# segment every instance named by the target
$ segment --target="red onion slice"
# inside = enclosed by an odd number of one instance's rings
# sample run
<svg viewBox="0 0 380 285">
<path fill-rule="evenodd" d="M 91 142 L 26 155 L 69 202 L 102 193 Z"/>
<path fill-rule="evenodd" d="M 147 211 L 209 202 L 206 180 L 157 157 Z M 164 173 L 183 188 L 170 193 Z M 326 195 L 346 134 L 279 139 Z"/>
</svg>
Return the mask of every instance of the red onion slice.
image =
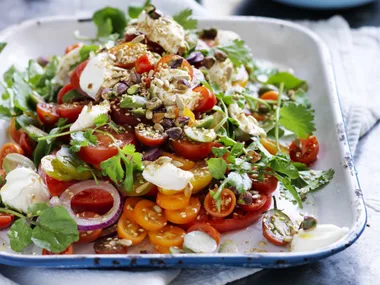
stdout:
<svg viewBox="0 0 380 285">
<path fill-rule="evenodd" d="M 113 185 L 108 182 L 102 181 L 98 181 L 98 185 L 94 180 L 90 180 L 77 183 L 71 186 L 61 194 L 60 199 L 62 201 L 62 205 L 66 208 L 71 217 L 76 221 L 79 230 L 88 231 L 102 229 L 111 225 L 115 223 L 118 219 L 122 211 L 122 206 L 121 199 L 120 195 L 118 191 Z M 112 208 L 104 215 L 92 218 L 86 218 L 86 219 L 78 217 L 73 211 L 71 207 L 71 201 L 74 196 L 79 193 L 85 190 L 89 190 L 92 189 L 102 190 L 110 193 L 114 200 Z"/>
</svg>

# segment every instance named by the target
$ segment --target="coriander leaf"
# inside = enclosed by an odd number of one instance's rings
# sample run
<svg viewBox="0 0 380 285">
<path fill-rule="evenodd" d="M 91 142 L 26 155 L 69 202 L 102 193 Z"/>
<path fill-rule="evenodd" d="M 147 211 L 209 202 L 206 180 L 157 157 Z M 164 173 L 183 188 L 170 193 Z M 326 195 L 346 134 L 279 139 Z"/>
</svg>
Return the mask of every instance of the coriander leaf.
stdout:
<svg viewBox="0 0 380 285">
<path fill-rule="evenodd" d="M 122 152 L 127 155 L 131 156 L 136 168 L 141 170 L 143 169 L 142 160 L 142 154 L 138 152 L 136 152 L 135 146 L 132 144 L 128 144 L 123 147 Z"/>
<path fill-rule="evenodd" d="M 31 94 L 32 94 L 32 90 L 29 85 L 25 82 L 19 73 L 14 73 L 13 75 L 13 79 L 14 83 L 12 87 L 12 88 L 14 95 L 14 104 L 18 109 L 23 111 L 23 112 L 27 111 L 31 111 L 28 104 L 29 99 Z"/>
<path fill-rule="evenodd" d="M 299 194 L 292 184 L 290 179 L 287 177 L 283 177 L 279 175 L 275 175 L 275 176 L 289 192 L 293 197 L 296 201 L 301 209 L 303 208 L 302 202 L 300 198 Z"/>
<path fill-rule="evenodd" d="M 57 127 L 60 128 L 64 126 L 66 124 L 67 120 L 66 118 L 59 118 L 58 122 L 57 123 Z"/>
<path fill-rule="evenodd" d="M 72 243 L 79 240 L 79 234 L 76 222 L 69 214 L 65 208 L 61 206 L 57 206 L 57 207 L 45 209 L 39 217 L 37 222 L 37 226 L 33 229 L 32 234 L 32 241 L 38 246 L 46 249 L 54 253 L 62 252 Z"/>
<path fill-rule="evenodd" d="M 287 104 L 280 109 L 280 118 L 279 123 L 284 127 L 290 131 L 294 132 L 294 133 L 297 138 L 301 138 L 306 139 L 308 135 L 312 135 L 315 130 L 316 130 L 314 120 L 314 116 L 312 112 L 302 105 L 298 105 L 291 103 L 292 104 Z"/>
<path fill-rule="evenodd" d="M 226 182 L 230 185 L 236 187 L 236 188 L 240 193 L 250 190 L 252 186 L 252 182 L 247 173 L 243 173 L 241 174 L 237 172 L 230 172 L 227 177 Z"/>
<path fill-rule="evenodd" d="M 12 114 L 8 106 L 6 106 L 0 105 L 0 118 L 8 118 L 12 116 Z"/>
<path fill-rule="evenodd" d="M 221 147 L 219 148 L 213 147 L 212 150 L 213 154 L 218 157 L 220 157 L 226 154 L 228 150 L 225 148 Z"/>
<path fill-rule="evenodd" d="M 95 45 L 84 45 L 84 47 L 83 45 L 79 51 L 80 59 L 81 63 L 82 62 L 89 58 L 90 53 L 92 52 L 96 52 L 99 48 L 99 46 Z"/>
<path fill-rule="evenodd" d="M 252 55 L 251 51 L 247 46 L 243 40 L 241 40 L 235 39 L 234 41 L 229 44 L 216 47 L 226 53 L 231 61 L 235 66 L 240 66 L 244 64 L 248 63 L 252 61 Z"/>
<path fill-rule="evenodd" d="M 31 227 L 27 224 L 27 222 L 25 218 L 21 218 L 16 221 L 13 224 L 10 228 L 7 234 L 8 237 L 10 242 L 11 249 L 17 252 L 21 252 L 22 251 L 28 246 L 33 243 L 31 239 L 32 235 L 32 231 Z"/>
<path fill-rule="evenodd" d="M 71 151 L 76 152 L 78 152 L 79 151 L 81 147 L 85 147 L 91 145 L 97 145 L 97 138 L 96 136 L 92 134 L 92 130 L 91 129 L 84 132 L 82 132 L 82 131 L 71 134 L 71 139 L 70 143 L 71 147 L 70 146 Z"/>
<path fill-rule="evenodd" d="M 101 162 L 100 166 L 102 171 L 102 174 L 111 178 L 111 180 L 117 184 L 119 184 L 124 178 L 124 171 L 123 167 L 121 163 L 121 158 L 120 154 L 118 154 L 114 156 L 102 162 Z"/>
<path fill-rule="evenodd" d="M 270 84 L 278 86 L 283 82 L 284 83 L 284 87 L 286 90 L 302 88 L 303 87 L 306 91 L 307 89 L 307 82 L 296 77 L 292 74 L 288 72 L 279 72 L 269 77 L 266 83 L 266 84 Z"/>
<path fill-rule="evenodd" d="M 138 17 L 140 14 L 145 8 L 146 7 L 151 4 L 151 0 L 146 0 L 143 6 L 142 7 L 134 6 L 129 6 L 128 10 L 128 14 L 130 18 L 135 19 L 133 18 L 138 18 Z"/>
<path fill-rule="evenodd" d="M 277 155 L 272 157 L 271 161 L 270 159 L 269 167 L 273 170 L 280 173 L 285 175 L 292 179 L 295 179 L 299 177 L 299 173 L 296 167 L 292 164 L 290 160 L 287 156 L 281 155 Z"/>
<path fill-rule="evenodd" d="M 74 101 L 75 99 L 79 99 L 84 97 L 83 95 L 79 93 L 76 89 L 72 89 L 65 94 L 62 99 L 63 103 L 70 103 Z"/>
<path fill-rule="evenodd" d="M 28 77 L 28 82 L 33 86 L 37 86 L 39 83 L 44 73 L 44 68 L 37 63 L 37 61 L 33 60 L 29 60 L 27 71 Z"/>
<path fill-rule="evenodd" d="M 242 143 L 236 142 L 231 149 L 230 153 L 235 156 L 237 157 L 241 155 L 244 151 L 244 144 Z"/>
<path fill-rule="evenodd" d="M 99 127 L 105 125 L 108 121 L 108 115 L 103 113 L 104 114 L 101 114 L 94 118 L 94 125 L 95 123 L 96 127 Z"/>
<path fill-rule="evenodd" d="M 173 14 L 173 19 L 179 24 L 186 30 L 192 30 L 197 29 L 198 21 L 198 20 L 190 18 L 190 17 L 192 14 L 192 10 L 190 9 L 184 9 L 178 13 L 174 15 Z"/>
<path fill-rule="evenodd" d="M 33 217 L 40 216 L 43 212 L 45 210 L 49 207 L 47 203 L 34 203 L 36 204 L 32 204 L 28 207 L 27 214 L 28 217 Z"/>
<path fill-rule="evenodd" d="M 309 192 L 318 190 L 322 187 L 327 184 L 333 179 L 335 171 L 332 169 L 330 169 L 325 171 L 317 170 L 308 170 L 300 171 L 300 176 L 297 180 L 293 181 L 293 185 L 294 183 L 297 188 L 302 198 L 303 197 Z"/>
<path fill-rule="evenodd" d="M 308 97 L 306 92 L 302 89 L 298 89 L 291 97 L 297 105 L 304 105 L 307 109 L 311 108 L 311 103 Z"/>
<path fill-rule="evenodd" d="M 124 12 L 116 8 L 106 7 L 102 9 L 95 12 L 93 16 L 93 21 L 97 27 L 97 37 L 106 37 L 114 33 L 121 35 L 123 35 L 127 22 Z"/>
<path fill-rule="evenodd" d="M 207 160 L 207 162 L 208 168 L 212 176 L 216 179 L 222 179 L 225 177 L 224 175 L 226 171 L 227 165 L 225 161 L 223 159 L 219 158 L 211 158 Z"/>
<path fill-rule="evenodd" d="M 223 136 L 225 137 L 221 137 L 219 140 L 219 142 L 225 145 L 226 146 L 234 146 L 235 143 L 236 145 L 236 141 L 235 141 L 227 136 Z"/>
<path fill-rule="evenodd" d="M 3 74 L 3 78 L 8 87 L 12 87 L 13 85 L 13 74 L 17 71 L 14 65 L 13 65 Z"/>
<path fill-rule="evenodd" d="M 293 165 L 300 171 L 305 170 L 309 170 L 308 166 L 306 164 L 298 162 L 292 162 Z"/>
<path fill-rule="evenodd" d="M 0 42 L 0 54 L 6 46 L 8 44 L 5 42 Z"/>
</svg>

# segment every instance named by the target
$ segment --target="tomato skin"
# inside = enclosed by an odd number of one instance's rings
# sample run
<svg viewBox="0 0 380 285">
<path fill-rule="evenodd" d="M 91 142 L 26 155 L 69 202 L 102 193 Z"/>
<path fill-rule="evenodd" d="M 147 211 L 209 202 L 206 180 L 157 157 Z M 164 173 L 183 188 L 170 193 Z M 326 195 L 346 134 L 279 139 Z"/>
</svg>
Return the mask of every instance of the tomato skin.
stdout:
<svg viewBox="0 0 380 285">
<path fill-rule="evenodd" d="M 106 213 L 112 208 L 114 200 L 110 193 L 104 191 L 100 189 L 93 188 L 89 188 L 89 189 L 82 191 L 74 196 L 72 198 L 71 202 L 71 206 L 74 212 L 78 213 L 79 212 L 93 212 L 100 215 L 104 215 Z"/>
<path fill-rule="evenodd" d="M 21 130 L 17 130 L 16 125 L 16 117 L 13 117 L 10 121 L 9 132 L 14 142 L 18 143 L 20 139 L 21 135 L 24 132 L 20 129 Z"/>
<path fill-rule="evenodd" d="M 58 122 L 59 116 L 57 112 L 57 107 L 55 104 L 43 103 L 38 103 L 36 108 L 37 110 L 37 114 L 40 121 L 44 124 L 48 126 L 53 126 Z"/>
<path fill-rule="evenodd" d="M 189 204 L 190 198 L 191 197 L 186 197 L 183 192 L 178 193 L 173 195 L 165 195 L 160 192 L 158 192 L 156 200 L 157 205 L 158 205 L 166 210 L 176 210 L 184 208 Z"/>
<path fill-rule="evenodd" d="M 187 140 L 171 140 L 171 147 L 172 145 L 174 151 L 177 155 L 182 156 L 190 160 L 200 160 L 208 156 L 210 153 L 213 146 L 213 143 L 201 143 L 191 142 Z"/>
<path fill-rule="evenodd" d="M 166 134 L 167 133 L 155 133 L 154 131 L 154 136 L 152 136 L 149 134 L 145 134 L 145 131 L 137 128 L 135 128 L 135 134 L 140 143 L 146 146 L 152 147 L 156 147 L 161 145 L 166 141 L 168 137 Z"/>
<path fill-rule="evenodd" d="M 277 188 L 278 184 L 278 180 L 273 176 L 268 174 L 264 174 L 264 179 L 263 181 L 259 181 L 258 179 L 251 177 L 252 183 L 252 189 L 253 189 L 260 192 L 262 194 L 269 195 L 273 193 Z"/>
<path fill-rule="evenodd" d="M 309 165 L 316 161 L 319 151 L 319 143 L 316 137 L 315 136 L 311 136 L 307 139 L 300 139 L 300 149 L 297 145 L 295 141 L 293 141 L 289 148 L 289 152 L 291 160 L 297 162 L 303 163 L 307 165 Z"/>
<path fill-rule="evenodd" d="M 266 100 L 270 100 L 277 101 L 278 96 L 277 92 L 276 92 L 272 90 L 266 92 L 260 96 L 260 99 Z"/>
<path fill-rule="evenodd" d="M 57 113 L 59 117 L 67 119 L 67 123 L 73 123 L 78 119 L 79 115 L 84 107 L 89 103 L 87 102 L 76 102 L 72 103 L 65 103 L 58 106 L 57 107 Z"/>
<path fill-rule="evenodd" d="M 191 222 L 197 217 L 201 207 L 201 203 L 200 202 L 197 198 L 191 197 L 189 202 L 187 206 L 183 208 L 176 210 L 165 210 L 165 216 L 169 222 L 171 222 L 175 224 L 186 224 Z"/>
<path fill-rule="evenodd" d="M 207 234 L 213 238 L 217 243 L 219 246 L 220 242 L 221 234 L 213 227 L 205 223 L 197 223 L 199 224 L 195 224 L 188 229 L 187 232 L 188 233 L 192 232 L 193 231 L 201 231 Z"/>
<path fill-rule="evenodd" d="M 51 196 L 59 196 L 68 188 L 74 184 L 78 182 L 76 181 L 59 181 L 49 176 L 42 170 L 41 166 L 39 166 L 38 171 L 38 173 L 46 185 Z"/>
<path fill-rule="evenodd" d="M 155 72 L 158 72 L 162 65 L 169 65 L 170 63 L 171 62 L 177 60 L 182 59 L 182 62 L 180 67 L 183 69 L 187 69 L 188 72 L 190 77 L 191 77 L 191 81 L 193 78 L 193 70 L 191 66 L 187 60 L 182 57 L 178 55 L 175 55 L 171 54 L 163 57 L 158 61 L 155 68 Z"/>
<path fill-rule="evenodd" d="M 79 240 L 75 243 L 81 244 L 90 243 L 94 241 L 100 237 L 102 233 L 103 230 L 101 229 L 96 229 L 98 230 L 88 231 L 79 231 Z M 99 215 L 93 212 L 83 212 L 78 215 L 82 218 L 91 218 L 99 216 Z"/>
<path fill-rule="evenodd" d="M 73 85 L 69 83 L 70 84 L 68 84 L 61 88 L 57 96 L 57 100 L 58 104 L 62 104 L 64 103 L 63 100 L 64 95 L 70 91 L 74 89 Z"/>
<path fill-rule="evenodd" d="M 126 239 L 132 241 L 132 245 L 135 245 L 140 243 L 144 240 L 148 233 L 146 230 L 141 227 L 136 223 L 128 219 L 125 212 L 124 212 L 122 216 L 120 218 L 117 224 L 117 229 L 118 237 L 124 239 Z"/>
<path fill-rule="evenodd" d="M 0 189 L 5 183 L 6 174 L 5 170 L 0 168 L 0 180 L 1 178 L 0 185 Z"/>
<path fill-rule="evenodd" d="M 81 45 L 78 43 L 75 44 L 67 46 L 65 50 L 65 54 L 66 54 L 79 47 Z"/>
<path fill-rule="evenodd" d="M 130 220 L 130 221 L 135 223 L 136 222 L 133 215 L 133 210 L 136 204 L 143 199 L 139 197 L 130 197 L 132 198 L 127 198 L 125 201 L 123 209 L 123 215 L 124 215 L 126 219 Z"/>
<path fill-rule="evenodd" d="M 14 220 L 14 216 L 10 214 L 2 213 L 0 213 L 0 230 L 3 229 L 7 228 L 12 224 Z"/>
<path fill-rule="evenodd" d="M 240 205 L 239 203 L 239 207 L 245 211 L 250 212 L 256 211 L 260 209 L 264 206 L 267 201 L 267 199 L 269 199 L 272 197 L 265 195 L 261 195 L 261 198 L 257 199 L 254 199 L 251 205 Z"/>
<path fill-rule="evenodd" d="M 147 54 L 140 56 L 135 62 L 135 64 L 136 72 L 140 74 L 147 72 L 154 69 L 154 64 L 153 66 L 150 62 Z"/>
<path fill-rule="evenodd" d="M 195 109 L 193 110 L 196 112 L 207 112 L 211 110 L 215 105 L 217 102 L 216 96 L 210 90 L 203 86 L 195 87 L 192 91 L 200 93 L 200 97 L 197 105 Z"/>
<path fill-rule="evenodd" d="M 118 239 L 117 237 L 107 237 L 99 239 L 94 243 L 94 250 L 96 254 L 127 254 L 128 252 L 128 246 L 125 246 L 118 242 L 117 243 Z M 113 242 L 112 246 L 111 242 Z"/>
<path fill-rule="evenodd" d="M 204 201 L 204 207 L 209 214 L 215 217 L 221 218 L 230 215 L 233 211 L 236 205 L 236 197 L 234 193 L 230 190 L 226 188 L 224 189 L 223 189 L 220 195 L 220 199 L 222 199 L 220 211 L 219 212 L 216 206 L 216 203 L 213 197 L 211 197 L 210 193 L 207 194 Z"/>
<path fill-rule="evenodd" d="M 171 225 L 166 225 L 165 227 L 158 231 L 154 232 L 148 232 L 149 238 L 152 244 L 164 247 L 169 247 L 173 246 L 182 247 L 183 242 L 185 234 L 186 234 L 184 230 L 179 227 Z"/>
<path fill-rule="evenodd" d="M 58 253 L 54 253 L 47 250 L 46 249 L 42 249 L 42 255 L 70 255 L 74 253 L 72 243 L 68 248 L 63 251 Z"/>
<path fill-rule="evenodd" d="M 0 167 L 2 167 L 3 161 L 6 156 L 10 153 L 17 153 L 23 155 L 24 155 L 24 151 L 23 150 L 18 144 L 12 143 L 6 143 L 1 147 L 0 152 Z"/>
<path fill-rule="evenodd" d="M 201 208 L 199 212 L 197 217 L 192 221 L 188 223 L 179 225 L 181 227 L 186 230 L 190 228 L 192 226 L 196 224 L 203 223 L 207 223 L 209 220 L 209 215 L 207 212 L 204 208 L 205 207 L 201 207 Z"/>
<path fill-rule="evenodd" d="M 80 78 L 81 74 L 87 65 L 89 60 L 86 60 L 78 65 L 73 72 L 70 78 L 70 82 L 72 86 L 74 89 L 81 90 L 80 85 Z"/>
<path fill-rule="evenodd" d="M 25 156 L 31 158 L 33 155 L 34 150 L 37 144 L 36 142 L 29 137 L 26 133 L 22 133 L 20 139 L 19 144 L 22 149 L 23 149 Z"/>
<path fill-rule="evenodd" d="M 164 215 L 163 210 L 159 212 L 155 210 L 157 205 L 153 202 L 148 200 L 140 200 L 135 206 L 133 210 L 133 215 L 135 220 L 140 226 L 149 231 L 158 231 L 165 227 L 167 223 L 167 220 Z"/>
</svg>

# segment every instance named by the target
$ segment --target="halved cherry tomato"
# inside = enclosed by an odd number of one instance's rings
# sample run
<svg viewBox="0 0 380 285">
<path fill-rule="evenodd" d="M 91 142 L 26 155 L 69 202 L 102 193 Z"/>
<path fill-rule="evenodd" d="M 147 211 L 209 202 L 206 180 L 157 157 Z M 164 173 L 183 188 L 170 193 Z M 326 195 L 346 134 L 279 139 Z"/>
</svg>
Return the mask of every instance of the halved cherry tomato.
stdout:
<svg viewBox="0 0 380 285">
<path fill-rule="evenodd" d="M 20 139 L 19 144 L 22 149 L 23 149 L 25 156 L 31 158 L 33 155 L 34 150 L 37 145 L 37 143 L 29 137 L 26 133 L 22 133 Z"/>
<path fill-rule="evenodd" d="M 66 103 L 59 105 L 56 110 L 58 115 L 63 118 L 67 119 L 67 123 L 74 123 L 78 118 L 82 110 L 88 103 L 88 102 L 83 101 L 85 102 L 80 102 Z"/>
<path fill-rule="evenodd" d="M 118 238 L 117 237 L 111 238 L 113 237 L 107 237 L 99 239 L 94 243 L 94 250 L 96 254 L 127 254 L 128 252 L 128 246 L 127 246 L 120 242 Z"/>
<path fill-rule="evenodd" d="M 68 248 L 63 251 L 58 253 L 54 253 L 49 251 L 45 249 L 42 250 L 42 255 L 70 255 L 74 253 L 72 243 Z"/>
<path fill-rule="evenodd" d="M 154 65 L 151 64 L 149 60 L 149 58 L 147 54 L 140 56 L 135 62 L 135 64 L 136 72 L 140 74 L 147 72 L 154 69 Z"/>
<path fill-rule="evenodd" d="M 188 229 L 187 232 L 188 233 L 194 231 L 201 231 L 207 234 L 213 238 L 217 243 L 217 244 L 221 244 L 220 243 L 221 234 L 213 227 L 205 223 L 197 223 L 199 224 L 195 224 Z"/>
<path fill-rule="evenodd" d="M 11 153 L 16 153 L 24 155 L 24 152 L 22 148 L 17 144 L 13 143 L 6 143 L 1 147 L 0 152 L 0 165 L 2 168 L 3 161 L 6 156 Z"/>
<path fill-rule="evenodd" d="M 201 204 L 199 200 L 197 198 L 191 197 L 188 205 L 183 208 L 176 210 L 167 210 L 165 211 L 165 215 L 168 221 L 173 223 L 176 224 L 184 224 L 188 223 L 192 221 L 197 217 L 199 212 L 201 208 Z"/>
<path fill-rule="evenodd" d="M 277 188 L 278 184 L 278 180 L 273 176 L 268 174 L 264 174 L 264 176 L 263 181 L 257 180 L 259 179 L 251 175 L 250 177 L 252 181 L 252 189 L 253 189 L 260 192 L 262 194 L 269 195 L 273 193 Z"/>
<path fill-rule="evenodd" d="M 242 229 L 246 228 L 260 219 L 263 213 L 269 209 L 271 204 L 271 199 L 267 199 L 267 201 L 262 208 L 257 211 L 250 212 L 246 212 L 237 208 L 233 213 L 231 218 L 211 218 L 207 223 L 212 226 L 221 233 Z"/>
<path fill-rule="evenodd" d="M 133 211 L 134 208 L 137 203 L 143 199 L 139 197 L 130 197 L 132 198 L 127 198 L 124 204 L 123 211 L 123 215 L 124 215 L 126 219 L 130 220 L 132 222 L 136 222 L 134 218 Z"/>
<path fill-rule="evenodd" d="M 294 140 L 289 148 L 289 152 L 291 160 L 297 162 L 303 163 L 307 165 L 309 165 L 316 161 L 319 151 L 319 143 L 316 137 L 315 136 L 311 136 L 307 139 L 300 139 L 299 147 Z"/>
<path fill-rule="evenodd" d="M 159 206 L 167 210 L 176 210 L 184 208 L 189 204 L 190 197 L 186 197 L 184 193 L 182 192 L 172 195 L 165 195 L 160 192 L 157 195 L 156 202 Z"/>
<path fill-rule="evenodd" d="M 179 168 L 183 170 L 191 170 L 195 166 L 195 162 L 194 162 L 190 160 L 167 152 L 163 152 L 162 155 L 162 156 L 166 156 L 172 158 L 172 160 L 179 162 L 183 165 L 179 167 Z"/>
<path fill-rule="evenodd" d="M 113 47 L 109 50 L 109 52 L 117 57 L 116 64 L 116 66 L 127 69 L 131 69 L 131 68 L 135 67 L 135 61 L 141 56 L 145 54 L 146 54 L 146 46 L 141 43 L 126 42 Z M 117 53 L 121 53 L 124 55 L 129 55 L 127 56 L 123 56 L 119 58 Z M 121 59 L 121 61 L 118 60 Z"/>
<path fill-rule="evenodd" d="M 197 163 L 194 168 L 189 171 L 192 172 L 194 176 L 190 181 L 193 187 L 192 190 L 192 194 L 195 194 L 202 190 L 209 185 L 211 181 L 213 178 L 204 161 L 200 162 L 197 162 Z"/>
<path fill-rule="evenodd" d="M 262 221 L 262 229 L 264 237 L 270 242 L 278 246 L 284 246 L 290 243 L 292 239 L 292 237 L 294 230 L 294 226 L 291 220 L 286 214 L 276 208 L 271 210 L 264 214 Z"/>
<path fill-rule="evenodd" d="M 16 125 L 16 117 L 13 117 L 10 121 L 9 132 L 14 142 L 18 143 L 20 139 L 21 135 L 24 132 L 21 129 L 17 130 Z"/>
<path fill-rule="evenodd" d="M 62 104 L 64 103 L 63 100 L 64 95 L 70 91 L 74 89 L 74 87 L 70 83 L 61 88 L 57 96 L 57 100 L 58 104 Z"/>
<path fill-rule="evenodd" d="M 249 212 L 256 211 L 260 209 L 264 206 L 267 201 L 267 199 L 269 199 L 272 197 L 263 194 L 262 196 L 260 193 L 260 198 L 253 199 L 253 200 L 251 205 L 243 205 L 239 204 L 239 207 L 245 211 Z"/>
<path fill-rule="evenodd" d="M 201 207 L 200 211 L 199 212 L 197 217 L 192 221 L 188 223 L 184 224 L 180 224 L 179 226 L 184 229 L 186 230 L 190 228 L 192 226 L 199 223 L 207 223 L 209 219 L 209 215 L 207 211 L 203 208 L 205 207 Z"/>
<path fill-rule="evenodd" d="M 204 201 L 204 206 L 207 212 L 211 215 L 215 217 L 219 217 L 219 218 L 228 216 L 232 213 L 236 205 L 236 197 L 234 193 L 230 190 L 226 188 L 224 189 L 223 189 L 220 195 L 221 202 L 220 211 L 217 209 L 217 205 L 215 199 L 208 193 Z"/>
<path fill-rule="evenodd" d="M 80 85 L 80 78 L 81 74 L 87 65 L 89 60 L 86 60 L 78 65 L 75 69 L 71 75 L 70 80 L 70 82 L 74 89 L 81 90 Z"/>
<path fill-rule="evenodd" d="M 161 246 L 157 245 L 154 246 L 154 247 L 157 252 L 161 254 L 168 254 L 172 253 L 170 251 L 170 247 Z"/>
<path fill-rule="evenodd" d="M 273 155 L 276 155 L 278 151 L 276 144 L 276 142 L 267 138 L 262 137 L 260 140 L 261 143 L 268 152 Z M 289 152 L 287 148 L 284 146 L 280 144 L 280 148 L 281 152 L 286 153 L 288 153 Z"/>
<path fill-rule="evenodd" d="M 168 55 L 161 58 L 156 65 L 155 70 L 155 72 L 159 71 L 160 68 L 163 67 L 167 66 L 169 69 L 173 62 L 178 60 L 178 61 L 182 60 L 180 66 L 181 69 L 186 69 L 192 80 L 193 78 L 193 70 L 191 66 L 187 60 L 180 56 L 171 54 L 172 55 Z"/>
<path fill-rule="evenodd" d="M 163 228 L 167 224 L 167 220 L 162 209 L 157 205 L 153 202 L 148 200 L 140 200 L 135 206 L 133 211 L 133 215 L 136 221 L 140 226 L 149 231 L 157 231 Z"/>
<path fill-rule="evenodd" d="M 171 146 L 173 147 L 174 151 L 176 154 L 184 157 L 191 160 L 200 160 L 208 156 L 210 153 L 213 146 L 213 143 L 199 143 L 187 140 L 171 140 Z"/>
<path fill-rule="evenodd" d="M 272 91 L 268 91 L 264 93 L 260 96 L 260 99 L 266 100 L 270 100 L 277 101 L 278 95 L 279 94 L 275 91 L 271 90 Z"/>
<path fill-rule="evenodd" d="M 147 231 L 135 222 L 131 221 L 127 218 L 126 212 L 124 212 L 122 216 L 120 218 L 118 222 L 117 227 L 118 237 L 124 239 L 132 241 L 132 245 L 135 245 L 141 243 L 145 238 L 147 234 Z"/>
<path fill-rule="evenodd" d="M 150 232 L 148 233 L 150 240 L 152 244 L 160 246 L 169 247 L 173 246 L 182 247 L 182 246 L 186 232 L 182 229 L 179 227 L 171 225 L 166 226 L 160 230 L 155 232 Z"/>
<path fill-rule="evenodd" d="M 14 216 L 10 214 L 4 213 L 0 213 L 0 229 L 4 229 L 8 227 L 12 224 L 14 220 Z"/>
<path fill-rule="evenodd" d="M 78 43 L 75 44 L 67 46 L 65 50 L 65 54 L 66 54 L 75 49 L 79 47 L 81 45 Z"/>
<path fill-rule="evenodd" d="M 138 125 L 135 129 L 135 134 L 140 143 L 141 143 L 146 146 L 154 147 L 162 145 L 167 139 L 168 137 L 166 133 L 162 132 L 156 132 L 156 130 L 154 130 L 152 126 L 145 125 L 141 124 L 142 125 Z"/>
<path fill-rule="evenodd" d="M 114 144 L 113 140 L 109 136 L 98 133 L 94 133 L 98 141 L 98 146 L 87 146 L 81 148 L 78 154 L 81 159 L 86 162 L 92 164 L 96 165 L 116 155 L 118 151 L 116 147 L 112 145 Z M 135 137 L 132 133 L 116 134 L 111 132 L 115 139 L 121 142 L 121 148 L 125 145 L 132 144 L 136 145 L 136 141 Z"/>
<path fill-rule="evenodd" d="M 203 86 L 201 86 L 194 88 L 193 91 L 199 93 L 200 95 L 197 106 L 195 107 L 194 111 L 199 112 L 207 112 L 211 110 L 215 105 L 217 102 L 217 100 L 213 92 L 212 92 L 207 88 Z"/>
<path fill-rule="evenodd" d="M 112 208 L 114 200 L 110 193 L 100 189 L 92 188 L 94 189 L 88 189 L 81 192 L 73 196 L 71 202 L 71 206 L 74 212 L 78 213 L 79 212 L 94 212 L 97 214 L 102 215 L 108 212 Z"/>
<path fill-rule="evenodd" d="M 40 121 L 44 124 L 49 126 L 53 126 L 58 122 L 59 116 L 57 112 L 57 107 L 55 104 L 47 103 L 38 103 L 36 108 L 37 110 L 37 114 Z"/>
<path fill-rule="evenodd" d="M 94 241 L 100 237 L 102 233 L 102 229 L 96 229 L 98 230 L 86 231 L 79 231 L 79 239 L 76 243 L 82 244 L 85 243 L 90 243 Z M 97 213 L 91 212 L 81 212 L 83 213 L 79 213 L 79 217 L 83 219 L 90 218 L 98 217 L 99 216 Z"/>
<path fill-rule="evenodd" d="M 59 196 L 68 188 L 74 184 L 78 182 L 76 181 L 59 181 L 49 176 L 42 170 L 41 166 L 39 166 L 38 171 L 38 173 L 44 182 L 48 189 L 51 196 Z"/>
</svg>

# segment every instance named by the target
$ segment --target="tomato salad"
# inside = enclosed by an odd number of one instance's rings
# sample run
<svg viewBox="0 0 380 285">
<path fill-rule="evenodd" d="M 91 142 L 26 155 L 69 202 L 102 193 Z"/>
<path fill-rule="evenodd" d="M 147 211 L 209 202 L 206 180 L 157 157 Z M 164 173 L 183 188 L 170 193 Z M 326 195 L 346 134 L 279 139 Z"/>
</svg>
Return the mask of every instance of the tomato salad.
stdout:
<svg viewBox="0 0 380 285">
<path fill-rule="evenodd" d="M 3 145 L 0 152 L 1 188 L 0 228 L 7 228 L 11 249 L 20 252 L 33 243 L 43 249 L 42 254 L 75 254 L 75 243 L 94 243 L 94 251 L 99 254 L 129 253 L 127 249 L 143 242 L 153 244 L 155 253 L 210 253 L 218 250 L 224 233 L 244 229 L 258 222 L 263 224 L 263 237 L 275 245 L 286 246 L 297 232 L 317 227 L 315 218 L 309 216 L 301 228 L 285 214 L 286 210 L 272 209 L 273 193 L 280 187 L 280 198 L 292 200 L 301 208 L 308 193 L 320 188 L 333 178 L 334 170 L 310 170 L 318 156 L 319 144 L 315 134 L 314 112 L 307 96 L 307 83 L 290 72 L 265 68 L 253 60 L 251 52 L 239 35 L 231 31 L 196 28 L 197 20 L 190 18 L 191 11 L 184 10 L 172 18 L 163 14 L 150 4 L 129 10 L 128 16 L 118 9 L 108 7 L 95 12 L 93 20 L 98 29 L 96 38 L 92 39 L 75 33 L 79 43 L 66 47 L 64 55 L 30 60 L 26 72 L 12 67 L 4 74 L 4 91 L 0 108 L 1 116 L 10 119 L 9 133 L 13 141 Z M 293 138 L 290 144 L 281 139 L 285 136 Z"/>
</svg>

